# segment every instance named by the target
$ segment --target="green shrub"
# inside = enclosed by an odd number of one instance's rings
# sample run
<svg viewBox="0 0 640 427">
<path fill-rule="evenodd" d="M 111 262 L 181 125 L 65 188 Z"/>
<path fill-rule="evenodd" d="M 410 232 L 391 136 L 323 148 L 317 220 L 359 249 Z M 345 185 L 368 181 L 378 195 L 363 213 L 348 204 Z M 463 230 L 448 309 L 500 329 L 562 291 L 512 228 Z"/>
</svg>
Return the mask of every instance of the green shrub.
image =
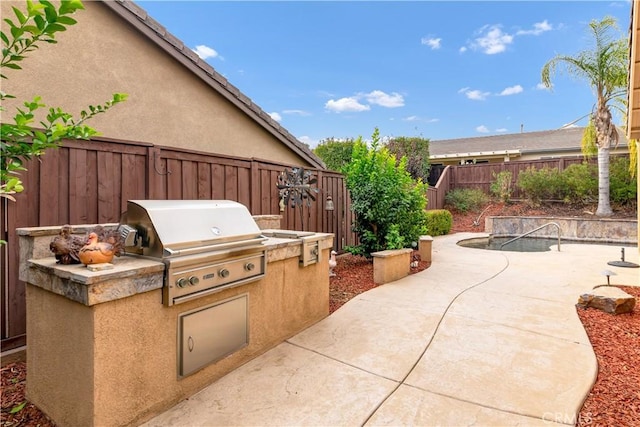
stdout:
<svg viewBox="0 0 640 427">
<path fill-rule="evenodd" d="M 610 159 L 610 194 L 611 202 L 619 205 L 632 204 L 637 203 L 637 180 L 629 174 L 629 157 L 615 157 Z"/>
<path fill-rule="evenodd" d="M 507 170 L 499 172 L 497 175 L 494 171 L 493 175 L 494 181 L 491 183 L 490 188 L 491 194 L 500 200 L 506 203 L 510 201 L 512 192 L 512 172 Z"/>
<path fill-rule="evenodd" d="M 427 226 L 427 233 L 432 236 L 436 236 L 445 235 L 449 233 L 452 227 L 453 221 L 453 216 L 450 211 L 443 209 L 436 209 L 432 210 L 426 210 Z"/>
<path fill-rule="evenodd" d="M 406 169 L 406 157 L 396 166 L 396 158 L 384 147 L 379 147 L 379 133 L 377 127 L 373 133 L 371 149 L 359 137 L 354 144 L 351 162 L 346 165 L 344 169 L 346 184 L 352 200 L 352 209 L 355 213 L 353 230 L 359 237 L 359 246 L 344 248 L 352 253 L 369 257 L 372 252 L 388 249 L 396 249 L 404 247 L 410 247 L 412 242 L 417 242 L 420 236 L 426 233 L 426 200 L 427 186 L 419 181 L 415 183 Z"/>
<path fill-rule="evenodd" d="M 461 188 L 457 188 L 446 193 L 445 198 L 445 206 L 459 212 L 464 213 L 471 211 L 479 211 L 482 206 L 486 205 L 489 201 L 489 196 L 481 190 L 477 189 Z"/>
<path fill-rule="evenodd" d="M 573 164 L 567 167 L 561 174 L 567 190 L 563 200 L 571 204 L 580 203 L 578 204 L 591 203 L 597 201 L 598 195 L 598 187 L 597 166 L 586 162 L 579 164 Z"/>
<path fill-rule="evenodd" d="M 564 200 L 568 193 L 566 182 L 563 178 L 561 173 L 558 169 L 545 167 L 538 169 L 530 166 L 524 171 L 520 172 L 518 176 L 517 185 L 521 190 L 524 196 L 534 205 L 540 205 L 542 200 Z"/>
</svg>

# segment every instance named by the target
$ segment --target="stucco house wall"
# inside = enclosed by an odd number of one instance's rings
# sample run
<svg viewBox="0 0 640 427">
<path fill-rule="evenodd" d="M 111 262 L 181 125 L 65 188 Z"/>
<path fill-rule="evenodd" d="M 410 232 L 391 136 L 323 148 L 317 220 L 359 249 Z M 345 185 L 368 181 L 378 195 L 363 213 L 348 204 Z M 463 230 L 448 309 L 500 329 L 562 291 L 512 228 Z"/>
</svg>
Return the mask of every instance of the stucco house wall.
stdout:
<svg viewBox="0 0 640 427">
<path fill-rule="evenodd" d="M 85 9 L 76 13 L 77 24 L 56 35 L 57 44 L 42 43 L 39 49 L 29 54 L 22 64 L 23 70 L 2 70 L 10 79 L 3 81 L 3 91 L 15 95 L 17 99 L 4 102 L 5 114 L 13 116 L 16 106 L 38 94 L 47 105 L 62 107 L 65 111 L 76 114 L 91 104 L 99 104 L 111 98 L 112 93 L 125 92 L 130 98 L 103 115 L 95 117 L 89 124 L 106 137 L 243 157 L 269 160 L 309 167 L 322 167 L 322 162 L 306 149 L 294 146 L 300 143 L 234 87 L 220 91 L 212 87 L 219 84 L 213 77 L 226 81 L 185 46 L 179 51 L 168 40 L 177 45 L 182 43 L 153 21 L 138 5 L 126 1 L 127 7 L 119 2 L 85 1 Z M 25 1 L 4 1 L 0 3 L 2 17 L 14 17 L 11 6 L 25 9 Z"/>
</svg>

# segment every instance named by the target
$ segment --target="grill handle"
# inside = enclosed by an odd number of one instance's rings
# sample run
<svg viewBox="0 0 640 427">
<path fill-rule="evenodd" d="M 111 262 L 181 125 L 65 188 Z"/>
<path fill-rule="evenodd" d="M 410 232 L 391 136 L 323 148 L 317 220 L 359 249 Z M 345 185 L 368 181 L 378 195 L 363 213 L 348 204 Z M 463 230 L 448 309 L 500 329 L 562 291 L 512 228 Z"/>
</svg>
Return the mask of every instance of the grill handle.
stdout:
<svg viewBox="0 0 640 427">
<path fill-rule="evenodd" d="M 169 257 L 191 255 L 211 251 L 220 251 L 228 249 L 232 249 L 240 247 L 248 249 L 252 249 L 262 247 L 262 242 L 269 239 L 262 237 L 253 241 L 254 244 L 248 245 L 246 241 L 240 241 L 218 244 L 201 246 L 178 249 L 164 248 L 164 256 Z"/>
</svg>

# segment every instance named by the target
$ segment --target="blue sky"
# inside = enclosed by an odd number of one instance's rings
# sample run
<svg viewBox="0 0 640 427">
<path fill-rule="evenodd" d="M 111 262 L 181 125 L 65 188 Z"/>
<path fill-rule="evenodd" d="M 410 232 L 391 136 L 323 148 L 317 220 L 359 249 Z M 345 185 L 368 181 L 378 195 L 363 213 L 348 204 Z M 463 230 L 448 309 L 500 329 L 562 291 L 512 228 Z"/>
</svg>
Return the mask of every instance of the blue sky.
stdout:
<svg viewBox="0 0 640 427">
<path fill-rule="evenodd" d="M 555 129 L 572 122 L 589 113 L 595 100 L 589 85 L 564 74 L 555 74 L 553 91 L 540 88 L 540 72 L 545 62 L 559 54 L 573 55 L 590 47 L 587 23 L 608 15 L 617 18 L 621 36 L 627 37 L 630 21 L 630 1 L 398 1 L 394 2 L 348 1 L 221 2 L 217 1 L 144 1 L 137 1 L 150 15 L 191 48 L 297 138 L 313 147 L 325 138 L 369 138 L 376 126 L 382 136 L 418 136 L 434 140 L 514 133 Z M 585 126 L 586 119 L 576 123 Z"/>
</svg>

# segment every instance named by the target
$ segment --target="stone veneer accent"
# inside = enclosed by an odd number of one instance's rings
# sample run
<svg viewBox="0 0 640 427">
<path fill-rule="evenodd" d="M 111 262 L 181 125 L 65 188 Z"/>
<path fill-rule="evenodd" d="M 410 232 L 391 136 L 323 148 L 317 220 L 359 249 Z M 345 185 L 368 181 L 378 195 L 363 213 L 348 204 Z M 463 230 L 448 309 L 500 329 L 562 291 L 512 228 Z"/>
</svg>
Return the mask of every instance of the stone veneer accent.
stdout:
<svg viewBox="0 0 640 427">
<path fill-rule="evenodd" d="M 550 222 L 555 222 L 560 226 L 562 239 L 634 244 L 638 244 L 637 225 L 637 220 L 628 219 L 586 218 L 525 217 L 508 217 L 485 217 L 485 232 L 489 233 L 494 236 L 518 236 Z M 530 235 L 536 237 L 557 237 L 557 228 L 553 226 L 548 226 Z"/>
</svg>

